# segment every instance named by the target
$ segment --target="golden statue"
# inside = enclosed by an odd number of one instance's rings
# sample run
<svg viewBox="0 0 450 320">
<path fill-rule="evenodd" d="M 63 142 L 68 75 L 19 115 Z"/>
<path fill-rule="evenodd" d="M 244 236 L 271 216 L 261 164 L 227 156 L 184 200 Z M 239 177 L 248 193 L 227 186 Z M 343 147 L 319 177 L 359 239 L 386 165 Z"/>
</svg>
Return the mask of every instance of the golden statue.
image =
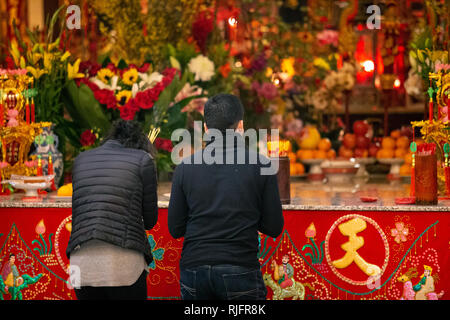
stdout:
<svg viewBox="0 0 450 320">
<path fill-rule="evenodd" d="M 0 162 L 0 169 L 1 179 L 9 179 L 11 174 L 24 175 L 30 176 L 36 174 L 36 166 L 29 164 L 28 159 L 30 148 L 36 136 L 40 135 L 43 127 L 51 126 L 51 122 L 35 122 L 33 97 L 36 93 L 35 89 L 31 89 L 34 79 L 26 75 L 26 70 L 6 70 L 2 69 L 0 72 L 0 143 L 1 147 Z"/>
</svg>

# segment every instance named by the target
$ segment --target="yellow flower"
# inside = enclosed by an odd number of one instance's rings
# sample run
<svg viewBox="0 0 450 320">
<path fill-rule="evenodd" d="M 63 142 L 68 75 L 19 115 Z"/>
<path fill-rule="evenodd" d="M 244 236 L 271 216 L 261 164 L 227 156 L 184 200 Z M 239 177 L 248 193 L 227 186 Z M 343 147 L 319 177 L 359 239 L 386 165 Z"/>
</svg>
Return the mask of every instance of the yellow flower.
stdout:
<svg viewBox="0 0 450 320">
<path fill-rule="evenodd" d="M 54 55 L 50 53 L 46 52 L 44 54 L 44 67 L 46 70 L 50 70 L 52 66 L 53 58 L 54 60 Z"/>
<path fill-rule="evenodd" d="M 63 62 L 72 54 L 68 51 L 66 51 L 60 59 L 62 63 Z"/>
<path fill-rule="evenodd" d="M 36 65 L 43 56 L 39 53 L 36 53 L 28 52 L 27 56 L 28 58 L 28 60 L 32 65 Z"/>
<path fill-rule="evenodd" d="M 16 40 L 12 40 L 11 43 L 11 48 L 10 52 L 12 56 L 16 66 L 19 65 L 20 56 L 20 52 L 18 48 L 18 45 Z"/>
<path fill-rule="evenodd" d="M 116 99 L 119 105 L 120 106 L 124 106 L 129 100 L 132 96 L 132 92 L 128 90 L 122 90 L 116 95 Z"/>
<path fill-rule="evenodd" d="M 43 74 L 47 73 L 47 71 L 42 69 L 35 68 L 30 66 L 27 66 L 26 68 L 32 75 L 36 80 L 40 78 Z"/>
<path fill-rule="evenodd" d="M 26 67 L 26 62 L 23 56 L 21 56 L 20 59 L 20 67 L 21 69 L 25 69 Z"/>
<path fill-rule="evenodd" d="M 282 60 L 281 64 L 281 68 L 282 72 L 286 73 L 291 77 L 295 75 L 295 70 L 294 66 L 295 62 L 295 58 L 294 57 L 290 57 Z"/>
<path fill-rule="evenodd" d="M 79 67 L 81 60 L 82 59 L 77 59 L 73 66 L 69 63 L 68 64 L 67 68 L 68 74 L 68 78 L 69 80 L 77 78 L 83 78 L 84 76 L 84 74 L 83 73 L 79 73 Z"/>
<path fill-rule="evenodd" d="M 313 65 L 317 67 L 319 67 L 326 70 L 330 70 L 330 67 L 328 63 L 322 58 L 315 58 L 313 62 Z"/>
<path fill-rule="evenodd" d="M 297 33 L 297 37 L 304 43 L 311 43 L 314 39 L 314 37 L 310 32 L 306 31 L 301 31 Z"/>
<path fill-rule="evenodd" d="M 125 84 L 130 86 L 134 84 L 138 79 L 138 72 L 135 68 L 131 68 L 124 73 L 122 79 Z"/>
<path fill-rule="evenodd" d="M 51 51 L 55 49 L 59 46 L 60 38 L 56 39 L 52 44 L 51 42 L 48 46 L 48 51 Z"/>
<path fill-rule="evenodd" d="M 103 83 L 108 84 L 109 84 L 109 82 L 114 75 L 114 74 L 110 69 L 106 68 L 103 68 L 99 70 L 97 74 L 97 78 L 103 82 Z"/>
</svg>

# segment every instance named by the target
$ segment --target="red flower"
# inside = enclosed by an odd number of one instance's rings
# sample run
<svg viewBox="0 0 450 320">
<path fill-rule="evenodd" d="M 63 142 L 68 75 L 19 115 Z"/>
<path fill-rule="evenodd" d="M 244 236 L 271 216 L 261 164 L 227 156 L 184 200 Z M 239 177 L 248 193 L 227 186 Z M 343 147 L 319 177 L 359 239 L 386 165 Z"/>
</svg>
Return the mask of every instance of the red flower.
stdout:
<svg viewBox="0 0 450 320">
<path fill-rule="evenodd" d="M 206 10 L 199 13 L 195 21 L 192 26 L 192 31 L 193 37 L 201 51 L 204 51 L 206 47 L 206 43 L 209 35 L 213 30 L 214 24 L 214 16 L 211 10 Z"/>
<path fill-rule="evenodd" d="M 86 130 L 81 134 L 80 141 L 81 145 L 85 147 L 94 145 L 97 139 L 96 135 L 90 130 Z"/>
<path fill-rule="evenodd" d="M 88 73 L 90 77 L 94 77 L 101 68 L 101 65 L 97 63 L 88 61 L 83 61 L 82 63 L 81 61 L 79 68 L 79 72 L 84 73 Z"/>
<path fill-rule="evenodd" d="M 134 99 L 130 99 L 127 104 L 123 106 L 119 109 L 120 111 L 120 117 L 124 120 L 133 120 L 137 111 L 139 110 L 139 106 L 135 103 Z"/>
<path fill-rule="evenodd" d="M 221 74 L 224 78 L 227 78 L 230 72 L 231 72 L 231 68 L 229 63 L 226 63 L 226 64 L 220 67 L 219 70 Z"/>
<path fill-rule="evenodd" d="M 173 145 L 171 140 L 169 139 L 160 138 L 156 138 L 154 142 L 156 149 L 165 151 L 172 152 L 173 149 Z"/>
<path fill-rule="evenodd" d="M 106 68 L 110 69 L 113 73 L 116 73 L 118 69 L 117 68 L 114 64 L 110 62 L 106 67 Z"/>
<path fill-rule="evenodd" d="M 102 89 L 100 90 L 94 91 L 94 96 L 97 101 L 102 104 L 106 105 L 108 109 L 114 109 L 116 106 L 117 101 L 113 91 L 111 91 L 106 89 Z"/>
<path fill-rule="evenodd" d="M 149 63 L 144 63 L 141 67 L 137 69 L 140 73 L 146 73 L 150 67 L 152 65 Z"/>
<path fill-rule="evenodd" d="M 137 93 L 135 98 L 133 99 L 132 99 L 137 107 L 143 109 L 149 109 L 153 107 L 155 99 L 152 99 L 149 95 L 149 94 L 152 89 L 150 89 L 145 91 Z"/>
</svg>

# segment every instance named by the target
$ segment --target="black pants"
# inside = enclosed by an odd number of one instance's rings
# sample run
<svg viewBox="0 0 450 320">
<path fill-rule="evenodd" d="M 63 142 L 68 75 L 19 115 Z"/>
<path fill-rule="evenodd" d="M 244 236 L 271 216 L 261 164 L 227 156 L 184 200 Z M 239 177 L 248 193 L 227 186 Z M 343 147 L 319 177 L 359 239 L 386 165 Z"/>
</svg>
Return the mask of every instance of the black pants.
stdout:
<svg viewBox="0 0 450 320">
<path fill-rule="evenodd" d="M 74 289 L 78 300 L 147 300 L 147 284 L 146 280 L 148 273 L 144 270 L 138 280 L 133 284 L 129 286 L 107 287 L 92 287 L 86 286 L 79 289 Z"/>
</svg>

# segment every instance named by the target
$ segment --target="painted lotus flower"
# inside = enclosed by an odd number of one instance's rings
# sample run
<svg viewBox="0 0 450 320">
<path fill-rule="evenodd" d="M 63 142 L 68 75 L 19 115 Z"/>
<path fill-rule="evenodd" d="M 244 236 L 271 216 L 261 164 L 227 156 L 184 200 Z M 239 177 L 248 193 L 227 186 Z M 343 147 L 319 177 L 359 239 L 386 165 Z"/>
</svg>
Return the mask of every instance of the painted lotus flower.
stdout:
<svg viewBox="0 0 450 320">
<path fill-rule="evenodd" d="M 149 235 L 148 238 L 149 243 L 150 245 L 153 258 L 153 260 L 149 265 L 148 267 L 153 270 L 157 269 L 156 268 L 156 261 L 160 261 L 163 260 L 164 253 L 164 249 L 162 248 L 156 248 L 156 243 L 154 239 L 153 235 Z"/>
<path fill-rule="evenodd" d="M 46 232 L 46 228 L 43 220 L 42 218 L 38 223 L 35 228 L 35 232 L 39 235 L 41 235 L 45 233 Z"/>
<path fill-rule="evenodd" d="M 393 236 L 395 241 L 398 243 L 407 241 L 407 236 L 409 233 L 409 229 L 404 226 L 403 222 L 399 222 L 395 223 L 395 229 L 391 229 L 391 236 Z"/>
</svg>

